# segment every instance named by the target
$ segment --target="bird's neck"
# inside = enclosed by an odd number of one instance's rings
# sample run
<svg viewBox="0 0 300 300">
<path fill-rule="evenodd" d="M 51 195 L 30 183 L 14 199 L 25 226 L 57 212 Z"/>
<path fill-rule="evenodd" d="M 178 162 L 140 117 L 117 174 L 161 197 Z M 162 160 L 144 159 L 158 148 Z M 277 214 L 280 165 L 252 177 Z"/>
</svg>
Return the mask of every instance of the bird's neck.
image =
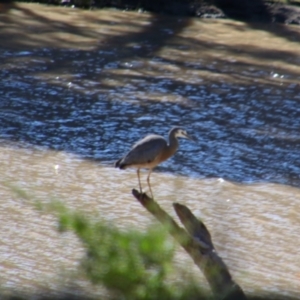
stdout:
<svg viewBox="0 0 300 300">
<path fill-rule="evenodd" d="M 168 153 L 169 151 L 170 156 L 174 154 L 178 148 L 179 144 L 177 138 L 172 134 L 170 134 L 169 137 L 169 144 L 167 148 L 168 148 Z"/>
<path fill-rule="evenodd" d="M 166 145 L 165 149 L 162 154 L 160 160 L 161 158 L 161 161 L 167 160 L 169 158 L 175 153 L 178 147 L 178 142 L 176 137 L 171 134 L 169 136 L 169 143 L 170 144 Z"/>
</svg>

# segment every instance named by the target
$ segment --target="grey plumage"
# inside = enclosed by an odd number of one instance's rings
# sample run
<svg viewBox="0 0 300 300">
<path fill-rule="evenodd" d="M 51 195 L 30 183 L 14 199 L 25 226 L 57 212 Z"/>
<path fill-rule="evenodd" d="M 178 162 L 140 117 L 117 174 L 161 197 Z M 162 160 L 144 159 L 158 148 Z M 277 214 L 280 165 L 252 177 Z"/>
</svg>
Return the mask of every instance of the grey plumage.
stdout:
<svg viewBox="0 0 300 300">
<path fill-rule="evenodd" d="M 181 137 L 191 139 L 185 131 L 178 127 L 174 127 L 169 132 L 169 145 L 167 142 L 161 135 L 151 134 L 138 141 L 124 157 L 115 162 L 115 166 L 121 169 L 125 169 L 128 167 L 133 167 L 137 168 L 137 173 L 139 182 L 140 192 L 142 192 L 139 173 L 140 168 L 149 168 L 149 173 L 147 179 L 148 184 L 152 197 L 153 196 L 150 184 L 150 175 L 153 168 L 163 161 L 166 160 L 174 154 L 178 148 L 179 144 L 178 143 L 177 137 Z"/>
<path fill-rule="evenodd" d="M 122 158 L 116 162 L 115 166 L 121 168 L 119 169 L 124 169 L 128 166 L 133 165 L 148 164 L 154 161 L 156 157 L 160 154 L 163 149 L 167 147 L 167 143 L 165 139 L 161 136 L 153 134 L 151 134 L 142 139 L 135 144 L 133 146 L 126 156 Z"/>
</svg>

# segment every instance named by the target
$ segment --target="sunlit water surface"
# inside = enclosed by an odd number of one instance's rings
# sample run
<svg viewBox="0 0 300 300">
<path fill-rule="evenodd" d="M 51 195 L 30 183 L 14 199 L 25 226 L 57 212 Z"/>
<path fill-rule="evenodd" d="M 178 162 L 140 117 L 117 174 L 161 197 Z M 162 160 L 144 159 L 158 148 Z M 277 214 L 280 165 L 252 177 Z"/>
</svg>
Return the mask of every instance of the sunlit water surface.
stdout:
<svg viewBox="0 0 300 300">
<path fill-rule="evenodd" d="M 59 198 L 69 207 L 81 210 L 95 218 L 100 217 L 121 227 L 132 226 L 144 227 L 154 221 L 131 196 L 131 189 L 138 187 L 135 170 L 121 171 L 113 168 L 113 162 L 127 151 L 134 142 L 148 133 L 157 133 L 166 136 L 171 126 L 181 125 L 198 141 L 194 142 L 183 140 L 176 155 L 156 169 L 151 178 L 155 199 L 173 216 L 171 203 L 175 201 L 185 204 L 198 216 L 202 218 L 212 234 L 217 249 L 237 281 L 246 292 L 276 292 L 296 297 L 300 291 L 300 265 L 299 260 L 300 238 L 300 142 L 300 95 L 299 91 L 300 61 L 299 28 L 271 25 L 247 24 L 230 21 L 216 21 L 168 18 L 134 13 L 111 11 L 90 12 L 30 5 L 20 5 L 3 14 L 2 39 L 8 34 L 12 42 L 1 45 L 0 60 L 0 139 L 1 189 L 0 214 L 2 227 L 0 233 L 0 260 L 1 286 L 6 290 L 22 289 L 27 292 L 65 290 L 72 286 L 91 291 L 86 282 L 72 277 L 83 254 L 82 246 L 73 235 L 58 233 L 56 219 L 35 209 L 33 202 L 23 199 L 14 192 L 13 186 L 28 192 L 34 199 L 44 202 Z M 181 250 L 178 255 L 179 263 L 193 264 Z M 143 184 L 146 190 L 146 174 L 143 172 Z"/>
</svg>

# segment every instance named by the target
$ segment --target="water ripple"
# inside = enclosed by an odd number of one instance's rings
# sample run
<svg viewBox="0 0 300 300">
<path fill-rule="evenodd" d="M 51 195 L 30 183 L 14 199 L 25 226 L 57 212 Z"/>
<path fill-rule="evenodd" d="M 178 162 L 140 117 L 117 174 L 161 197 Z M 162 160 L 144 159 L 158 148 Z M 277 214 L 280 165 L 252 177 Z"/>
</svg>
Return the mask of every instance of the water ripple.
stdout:
<svg viewBox="0 0 300 300">
<path fill-rule="evenodd" d="M 14 71 L 12 62 L 0 71 L 2 100 L 0 106 L 1 136 L 30 143 L 34 146 L 39 146 L 73 152 L 84 157 L 104 161 L 112 161 L 127 151 L 132 143 L 151 131 L 165 135 L 171 126 L 182 125 L 198 139 L 197 143 L 182 142 L 182 146 L 174 159 L 165 163 L 159 170 L 200 177 L 214 176 L 245 182 L 264 180 L 296 185 L 300 185 L 299 173 L 300 149 L 299 137 L 300 119 L 300 103 L 295 84 L 289 84 L 287 89 L 273 86 L 246 86 L 222 82 L 206 85 L 193 70 L 203 68 L 204 62 L 185 63 L 186 71 L 175 68 L 169 69 L 161 57 L 154 57 L 146 63 L 136 59 L 123 62 L 115 59 L 115 51 L 98 51 L 97 55 L 90 53 L 82 53 L 69 49 L 51 51 L 45 48 L 41 51 L 2 52 L 1 58 L 9 58 L 24 57 L 29 58 Z M 70 67 L 76 70 L 68 79 L 64 77 L 65 71 L 49 80 L 36 73 L 47 69 L 55 62 L 63 61 L 67 57 L 70 62 Z M 120 75 L 113 75 L 101 81 L 94 75 L 117 70 L 128 70 L 127 72 L 158 71 L 157 77 L 134 76 L 131 72 L 119 82 Z M 248 68 L 243 75 L 264 78 L 269 75 L 275 80 L 284 78 L 255 68 Z M 230 65 L 208 64 L 207 69 L 216 70 L 217 66 L 220 72 L 227 72 Z M 289 74 L 283 74 L 286 79 Z"/>
</svg>

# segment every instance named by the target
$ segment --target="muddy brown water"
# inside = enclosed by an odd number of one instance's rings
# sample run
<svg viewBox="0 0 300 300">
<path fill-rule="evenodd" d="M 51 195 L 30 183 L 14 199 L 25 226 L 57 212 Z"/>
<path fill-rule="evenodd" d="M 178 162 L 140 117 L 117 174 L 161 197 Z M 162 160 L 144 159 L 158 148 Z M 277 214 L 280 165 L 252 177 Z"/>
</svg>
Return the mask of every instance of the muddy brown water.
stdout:
<svg viewBox="0 0 300 300">
<path fill-rule="evenodd" d="M 53 216 L 37 211 L 33 204 L 19 197 L 10 186 L 14 186 L 28 192 L 35 199 L 46 203 L 53 199 L 60 199 L 70 207 L 115 223 L 120 227 L 137 226 L 142 228 L 154 221 L 131 196 L 131 189 L 138 187 L 135 170 L 122 171 L 112 168 L 113 162 L 127 151 L 136 140 L 148 133 L 154 132 L 165 136 L 171 126 L 180 125 L 196 138 L 197 142 L 181 141 L 179 150 L 174 157 L 161 165 L 152 175 L 152 188 L 157 201 L 173 215 L 171 204 L 174 200 L 187 205 L 195 214 L 203 219 L 211 232 L 217 249 L 239 284 L 248 293 L 277 293 L 297 297 L 300 292 L 300 162 L 300 42 L 300 27 L 269 24 L 251 24 L 226 20 L 204 20 L 177 18 L 140 13 L 109 10 L 89 11 L 29 4 L 1 6 L 0 35 L 0 136 L 1 192 L 0 211 L 0 255 L 1 289 L 7 292 L 18 290 L 30 293 L 46 290 L 52 292 L 78 287 L 78 293 L 92 293 L 93 289 L 83 280 L 74 276 L 83 253 L 80 243 L 71 233 L 61 234 L 57 232 L 57 221 Z M 184 252 L 178 251 L 177 257 L 180 264 L 188 265 L 198 274 L 191 261 Z M 143 173 L 143 183 L 146 188 L 146 173 Z"/>
</svg>

